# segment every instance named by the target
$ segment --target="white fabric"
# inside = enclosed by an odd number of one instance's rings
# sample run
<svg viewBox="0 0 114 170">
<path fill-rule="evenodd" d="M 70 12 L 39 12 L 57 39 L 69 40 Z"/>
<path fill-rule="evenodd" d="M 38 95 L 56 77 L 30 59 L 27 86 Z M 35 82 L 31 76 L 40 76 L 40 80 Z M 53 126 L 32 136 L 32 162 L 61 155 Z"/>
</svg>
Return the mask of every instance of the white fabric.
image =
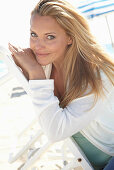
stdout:
<svg viewBox="0 0 114 170">
<path fill-rule="evenodd" d="M 63 109 L 59 107 L 59 102 L 58 98 L 54 95 L 54 80 L 50 79 L 49 79 L 51 71 L 51 65 L 48 65 L 45 69 L 46 76 L 47 80 L 31 80 L 29 81 L 29 85 L 31 89 L 31 95 L 37 116 L 41 127 L 46 135 L 48 136 L 49 140 L 53 141 L 53 142 L 65 139 L 67 137 L 71 136 L 76 133 L 80 131 L 87 139 L 100 149 L 106 153 L 110 155 L 114 156 L 114 108 L 112 102 L 114 98 L 114 89 L 109 81 L 106 76 L 102 73 L 102 77 L 103 83 L 105 87 L 108 90 L 105 90 L 105 95 L 106 95 L 103 99 L 101 98 L 100 97 L 94 107 L 90 108 L 93 104 L 94 100 L 94 96 L 93 94 L 76 99 L 71 102 L 67 107 Z"/>
</svg>

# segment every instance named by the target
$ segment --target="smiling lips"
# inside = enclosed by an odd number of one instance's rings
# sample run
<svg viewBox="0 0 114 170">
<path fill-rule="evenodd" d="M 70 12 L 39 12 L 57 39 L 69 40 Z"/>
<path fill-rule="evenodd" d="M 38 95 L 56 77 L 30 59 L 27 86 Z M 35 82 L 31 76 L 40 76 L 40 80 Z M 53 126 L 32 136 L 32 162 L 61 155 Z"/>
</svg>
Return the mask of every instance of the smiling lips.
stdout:
<svg viewBox="0 0 114 170">
<path fill-rule="evenodd" d="M 36 53 L 36 56 L 41 57 L 39 56 L 43 57 L 44 55 L 44 57 L 50 54 L 48 53 Z"/>
</svg>

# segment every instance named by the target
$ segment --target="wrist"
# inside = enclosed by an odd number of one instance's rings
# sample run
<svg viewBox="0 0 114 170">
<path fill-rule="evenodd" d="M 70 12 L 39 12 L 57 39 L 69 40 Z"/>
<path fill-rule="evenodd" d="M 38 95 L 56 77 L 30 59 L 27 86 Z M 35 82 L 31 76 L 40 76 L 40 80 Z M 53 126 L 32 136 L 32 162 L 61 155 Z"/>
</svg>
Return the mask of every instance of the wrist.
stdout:
<svg viewBox="0 0 114 170">
<path fill-rule="evenodd" d="M 29 80 L 42 80 L 46 79 L 45 74 L 43 70 L 44 69 L 40 70 L 36 71 L 38 70 L 35 71 L 31 71 L 29 74 Z"/>
<path fill-rule="evenodd" d="M 30 75 L 29 76 L 29 80 L 43 80 L 47 78 L 43 75 L 40 75 L 36 74 L 38 75 L 32 74 Z"/>
</svg>

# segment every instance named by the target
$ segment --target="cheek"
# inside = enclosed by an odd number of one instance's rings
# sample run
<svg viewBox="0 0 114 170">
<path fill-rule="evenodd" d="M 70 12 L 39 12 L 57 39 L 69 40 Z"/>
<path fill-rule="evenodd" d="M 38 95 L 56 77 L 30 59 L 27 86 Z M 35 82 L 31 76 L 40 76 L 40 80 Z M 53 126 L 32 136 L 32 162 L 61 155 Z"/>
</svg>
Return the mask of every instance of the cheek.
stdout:
<svg viewBox="0 0 114 170">
<path fill-rule="evenodd" d="M 30 37 L 30 48 L 33 49 L 34 49 L 34 42 Z"/>
<path fill-rule="evenodd" d="M 31 37 L 29 41 L 30 43 L 30 49 L 32 46 L 32 42 Z"/>
<path fill-rule="evenodd" d="M 50 49 L 54 52 L 59 53 L 63 51 L 65 51 L 65 50 L 67 46 L 66 41 L 62 40 L 57 40 L 59 41 L 56 41 L 51 44 L 50 45 Z"/>
</svg>

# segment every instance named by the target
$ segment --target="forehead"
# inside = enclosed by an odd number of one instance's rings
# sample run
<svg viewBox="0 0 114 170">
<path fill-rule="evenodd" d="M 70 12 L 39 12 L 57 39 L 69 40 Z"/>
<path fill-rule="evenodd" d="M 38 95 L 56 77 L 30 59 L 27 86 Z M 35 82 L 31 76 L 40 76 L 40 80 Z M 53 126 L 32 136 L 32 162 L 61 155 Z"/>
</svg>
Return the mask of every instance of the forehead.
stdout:
<svg viewBox="0 0 114 170">
<path fill-rule="evenodd" d="M 56 19 L 50 16 L 40 16 L 37 14 L 35 14 L 31 16 L 31 22 L 30 20 L 31 29 L 35 31 L 45 31 L 43 30 L 48 31 L 62 32 L 63 33 L 64 32 L 65 33 L 64 29 L 57 23 Z"/>
</svg>

